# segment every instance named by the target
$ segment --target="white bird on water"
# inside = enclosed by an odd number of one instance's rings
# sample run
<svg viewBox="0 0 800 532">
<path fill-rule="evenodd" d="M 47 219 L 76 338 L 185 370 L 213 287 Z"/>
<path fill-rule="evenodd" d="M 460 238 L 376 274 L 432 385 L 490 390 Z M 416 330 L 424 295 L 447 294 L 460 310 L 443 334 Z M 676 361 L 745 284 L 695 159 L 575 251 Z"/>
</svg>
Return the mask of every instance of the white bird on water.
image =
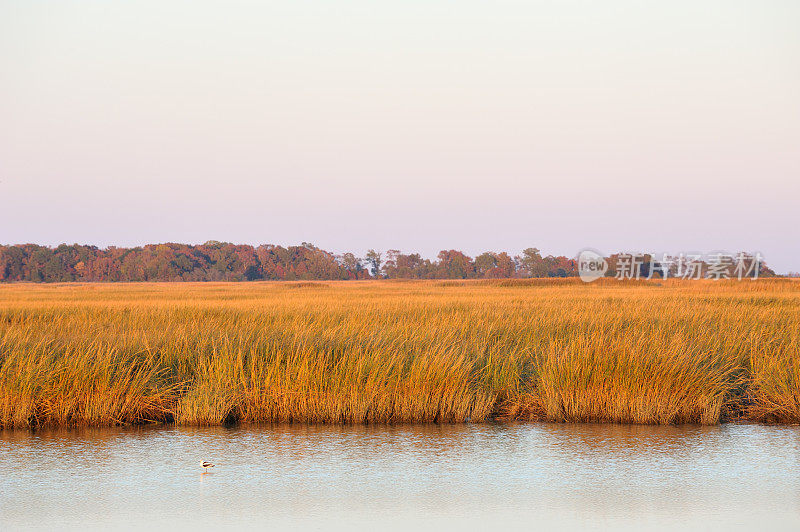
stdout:
<svg viewBox="0 0 800 532">
<path fill-rule="evenodd" d="M 212 463 L 207 461 L 200 461 L 201 464 L 204 469 L 203 473 L 206 473 L 208 470 L 208 468 L 212 468 L 216 465 Z"/>
</svg>

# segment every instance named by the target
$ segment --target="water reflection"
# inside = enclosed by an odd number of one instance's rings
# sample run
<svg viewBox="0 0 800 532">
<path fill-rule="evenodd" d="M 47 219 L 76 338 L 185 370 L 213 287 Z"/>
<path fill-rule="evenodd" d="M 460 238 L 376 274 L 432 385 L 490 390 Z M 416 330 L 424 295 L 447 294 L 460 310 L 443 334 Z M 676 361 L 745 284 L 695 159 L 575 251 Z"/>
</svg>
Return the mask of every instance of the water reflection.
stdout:
<svg viewBox="0 0 800 532">
<path fill-rule="evenodd" d="M 143 526 L 182 528 L 208 527 L 295 528 L 299 526 L 348 529 L 372 524 L 385 528 L 460 529 L 512 528 L 653 528 L 715 529 L 756 526 L 787 530 L 800 528 L 800 428 L 748 425 L 708 427 L 656 427 L 617 425 L 533 424 L 483 424 L 479 425 L 361 426 L 290 425 L 222 427 L 148 427 L 0 432 L 0 528 L 94 528 Z M 199 461 L 213 460 L 217 466 L 204 475 Z"/>
</svg>

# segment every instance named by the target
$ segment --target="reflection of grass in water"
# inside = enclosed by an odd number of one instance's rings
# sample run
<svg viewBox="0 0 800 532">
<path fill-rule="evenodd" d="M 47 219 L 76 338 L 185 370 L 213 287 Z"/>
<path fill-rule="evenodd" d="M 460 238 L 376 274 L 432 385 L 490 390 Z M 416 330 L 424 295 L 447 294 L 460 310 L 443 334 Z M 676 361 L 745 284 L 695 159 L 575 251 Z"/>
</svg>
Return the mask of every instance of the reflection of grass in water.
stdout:
<svg viewBox="0 0 800 532">
<path fill-rule="evenodd" d="M 647 423 L 716 422 L 724 415 L 780 422 L 800 421 L 800 283 L 788 281 L 620 283 L 603 279 L 588 286 L 572 280 L 400 282 L 185 284 L 79 285 L 9 285 L 0 287 L 0 423 L 6 426 L 130 423 L 173 419 L 186 424 L 215 424 L 231 421 L 392 422 L 484 420 L 497 415 L 509 418 Z"/>
</svg>

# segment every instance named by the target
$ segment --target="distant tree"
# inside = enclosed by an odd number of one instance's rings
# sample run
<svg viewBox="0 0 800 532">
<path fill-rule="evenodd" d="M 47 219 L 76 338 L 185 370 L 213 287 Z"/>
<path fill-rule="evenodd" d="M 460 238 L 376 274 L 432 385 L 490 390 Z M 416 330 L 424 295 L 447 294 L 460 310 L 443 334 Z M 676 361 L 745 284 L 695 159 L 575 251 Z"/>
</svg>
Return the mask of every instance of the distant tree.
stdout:
<svg viewBox="0 0 800 532">
<path fill-rule="evenodd" d="M 261 277 L 259 270 L 255 265 L 251 265 L 246 268 L 244 275 L 247 281 L 254 281 L 260 279 Z"/>
<path fill-rule="evenodd" d="M 23 281 L 26 277 L 26 260 L 27 256 L 25 252 L 21 247 L 15 246 L 0 246 L 0 281 Z"/>
<path fill-rule="evenodd" d="M 352 253 L 348 252 L 339 257 L 338 261 L 348 274 L 348 278 L 357 279 L 363 277 L 362 273 L 365 273 L 365 269 L 360 259 Z"/>
<path fill-rule="evenodd" d="M 539 249 L 535 248 L 526 248 L 518 258 L 518 262 L 520 267 L 520 272 L 523 277 L 544 277 L 548 276 L 549 269 L 548 265 L 541 255 Z"/>
<path fill-rule="evenodd" d="M 492 272 L 496 269 L 498 261 L 496 254 L 489 252 L 485 252 L 475 258 L 474 263 L 474 267 L 477 277 L 493 277 Z"/>
<path fill-rule="evenodd" d="M 382 273 L 386 278 L 415 279 L 420 279 L 435 277 L 435 269 L 430 260 L 422 258 L 419 253 L 409 254 L 404 254 L 397 250 L 389 250 L 386 255 L 386 259 L 382 267 Z"/>
<path fill-rule="evenodd" d="M 474 265 L 471 259 L 460 251 L 454 250 L 442 250 L 438 255 L 438 277 L 442 278 L 457 279 L 466 279 L 474 276 Z"/>
<path fill-rule="evenodd" d="M 492 276 L 499 278 L 510 278 L 515 276 L 516 272 L 516 266 L 514 260 L 505 252 L 501 252 L 495 256 L 496 260 L 496 265 L 495 269 L 496 275 Z"/>
<path fill-rule="evenodd" d="M 400 250 L 391 249 L 386 252 L 385 260 L 384 260 L 381 268 L 381 272 L 385 277 L 390 278 L 397 278 L 397 261 L 401 254 Z"/>
<path fill-rule="evenodd" d="M 382 257 L 382 253 L 373 249 L 369 249 L 365 256 L 365 260 L 370 268 L 370 272 L 373 277 L 378 277 L 381 275 Z"/>
</svg>

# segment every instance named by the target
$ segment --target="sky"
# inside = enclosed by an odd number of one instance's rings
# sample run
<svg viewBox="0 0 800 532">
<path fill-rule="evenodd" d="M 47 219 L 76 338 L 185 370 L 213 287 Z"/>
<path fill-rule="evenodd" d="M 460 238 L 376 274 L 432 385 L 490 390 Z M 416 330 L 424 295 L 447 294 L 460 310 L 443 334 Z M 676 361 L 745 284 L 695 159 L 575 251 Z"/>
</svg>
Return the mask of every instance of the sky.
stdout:
<svg viewBox="0 0 800 532">
<path fill-rule="evenodd" d="M 760 252 L 777 272 L 800 271 L 800 1 L 578 1 L 366 0 L 218 1 L 0 0 L 0 243 L 127 245 L 166 242 L 200 243 L 209 240 L 290 245 L 308 241 L 333 252 L 398 249 L 434 257 L 440 249 L 459 249 L 471 254 L 538 247 L 545 254 L 574 256 L 586 246 L 602 251 L 701 252 Z"/>
</svg>

